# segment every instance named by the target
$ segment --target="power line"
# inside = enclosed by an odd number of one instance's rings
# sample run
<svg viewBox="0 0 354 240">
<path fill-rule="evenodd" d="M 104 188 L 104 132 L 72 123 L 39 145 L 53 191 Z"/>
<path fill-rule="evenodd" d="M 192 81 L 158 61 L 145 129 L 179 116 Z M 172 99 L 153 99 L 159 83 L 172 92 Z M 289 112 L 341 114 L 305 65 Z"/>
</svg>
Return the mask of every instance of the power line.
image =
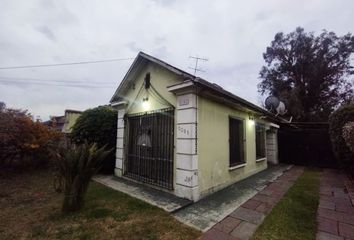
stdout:
<svg viewBox="0 0 354 240">
<path fill-rule="evenodd" d="M 102 60 L 90 61 L 72 62 L 67 63 L 49 64 L 30 65 L 18 66 L 12 66 L 4 67 L 0 67 L 0 70 L 15 69 L 34 68 L 48 67 L 63 66 L 73 65 L 88 64 L 102 63 L 111 62 L 122 61 L 131 60 L 135 58 L 117 58 L 115 59 L 110 59 Z"/>
<path fill-rule="evenodd" d="M 66 87 L 70 87 L 89 88 L 114 88 L 114 85 L 109 86 L 107 85 L 103 86 L 97 85 L 79 84 L 64 84 L 56 83 L 38 82 L 28 82 L 14 81 L 0 80 L 0 84 L 5 85 L 27 85 L 31 85 L 50 86 L 55 86 Z"/>
<path fill-rule="evenodd" d="M 34 82 L 32 81 L 39 82 L 50 82 L 69 83 L 82 83 L 87 84 L 85 83 L 96 84 L 116 84 L 113 82 L 104 82 L 94 81 L 76 80 L 64 80 L 54 79 L 32 78 L 14 77 L 4 77 L 0 76 L 0 79 L 3 80 L 8 80 L 21 81 Z"/>
</svg>

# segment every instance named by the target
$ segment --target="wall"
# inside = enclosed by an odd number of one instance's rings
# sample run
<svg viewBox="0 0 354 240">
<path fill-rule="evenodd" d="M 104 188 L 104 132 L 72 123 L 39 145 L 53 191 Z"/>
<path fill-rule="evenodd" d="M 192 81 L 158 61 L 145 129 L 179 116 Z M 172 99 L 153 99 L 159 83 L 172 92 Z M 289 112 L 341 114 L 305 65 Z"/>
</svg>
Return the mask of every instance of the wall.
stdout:
<svg viewBox="0 0 354 240">
<path fill-rule="evenodd" d="M 127 114 L 131 114 L 147 112 L 170 107 L 170 106 L 161 103 L 157 100 L 144 89 L 139 93 L 140 88 L 144 84 L 144 80 L 147 73 L 150 73 L 151 84 L 161 96 L 174 106 L 176 106 L 176 97 L 174 93 L 168 92 L 166 87 L 181 82 L 181 78 L 177 75 L 153 63 L 148 63 L 136 77 L 130 86 L 128 90 L 120 95 L 124 100 L 128 101 L 128 105 L 123 106 L 123 105 L 115 107 L 118 111 L 117 126 L 117 137 L 116 160 L 115 176 L 122 176 L 123 172 L 125 148 L 124 147 L 125 134 L 124 115 Z M 145 98 L 148 97 L 149 108 L 143 108 L 143 98 Z M 174 176 L 176 176 L 176 166 L 175 161 L 176 157 L 176 153 L 174 153 Z M 176 120 L 174 128 L 176 137 Z M 176 142 L 174 142 L 175 146 Z"/>
<path fill-rule="evenodd" d="M 63 131 L 65 133 L 71 133 L 72 129 L 71 129 L 76 122 L 76 121 L 79 117 L 82 114 L 80 113 L 73 113 L 67 112 L 65 115 L 65 122 L 63 128 L 62 132 Z"/>
<path fill-rule="evenodd" d="M 221 104 L 212 101 L 202 97 L 198 97 L 198 140 L 199 190 L 202 197 L 225 187 L 233 183 L 249 176 L 266 168 L 267 164 L 267 160 L 256 162 L 255 139 L 255 126 L 249 119 L 248 113 L 241 112 Z M 230 170 L 229 165 L 229 116 L 238 117 L 244 119 L 244 127 L 246 136 L 245 149 L 245 156 L 246 162 L 245 166 L 236 169 Z M 263 122 L 256 119 L 255 121 Z"/>
<path fill-rule="evenodd" d="M 277 164 L 279 163 L 278 158 L 278 147 L 277 132 L 278 130 L 274 128 L 270 128 L 266 133 L 266 142 L 267 158 L 268 163 Z"/>
<path fill-rule="evenodd" d="M 144 69 L 136 78 L 135 82 L 135 87 L 131 86 L 128 90 L 122 97 L 130 103 L 126 107 L 126 114 L 132 114 L 161 109 L 169 107 L 163 104 L 158 101 L 152 96 L 148 94 L 144 88 L 140 93 L 139 96 L 137 96 L 141 87 L 144 83 L 144 80 L 147 73 L 150 72 L 151 81 L 151 85 L 170 103 L 175 106 L 176 102 L 176 96 L 172 93 L 167 91 L 166 87 L 181 82 L 180 78 L 175 74 L 152 63 L 149 63 Z M 145 98 L 148 97 L 149 108 L 143 108 L 143 98 Z"/>
</svg>

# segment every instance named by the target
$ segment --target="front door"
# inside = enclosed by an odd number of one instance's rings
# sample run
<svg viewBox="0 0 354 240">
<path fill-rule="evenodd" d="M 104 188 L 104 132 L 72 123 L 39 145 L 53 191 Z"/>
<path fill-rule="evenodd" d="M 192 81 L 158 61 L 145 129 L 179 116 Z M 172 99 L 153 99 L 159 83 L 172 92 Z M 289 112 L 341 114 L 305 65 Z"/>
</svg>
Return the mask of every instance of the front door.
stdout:
<svg viewBox="0 0 354 240">
<path fill-rule="evenodd" d="M 135 180 L 169 189 L 173 189 L 173 154 L 174 146 L 173 142 L 174 136 L 174 109 L 164 109 L 145 114 L 129 115 L 127 119 L 128 123 L 127 130 L 128 128 L 128 148 L 124 169 L 124 175 Z"/>
</svg>

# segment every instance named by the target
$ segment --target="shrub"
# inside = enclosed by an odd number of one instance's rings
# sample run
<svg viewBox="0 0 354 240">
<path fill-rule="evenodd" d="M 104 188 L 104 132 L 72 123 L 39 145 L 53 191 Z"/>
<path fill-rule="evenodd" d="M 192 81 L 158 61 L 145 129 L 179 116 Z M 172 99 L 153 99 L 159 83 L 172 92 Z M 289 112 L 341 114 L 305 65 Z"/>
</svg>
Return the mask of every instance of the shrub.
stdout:
<svg viewBox="0 0 354 240">
<path fill-rule="evenodd" d="M 3 167 L 14 167 L 18 168 L 29 167 L 37 167 L 46 165 L 54 154 L 57 146 L 62 136 L 61 133 L 55 131 L 42 124 L 41 122 L 34 122 L 30 114 L 26 111 L 6 108 L 3 104 L 0 110 L 0 165 Z"/>
<path fill-rule="evenodd" d="M 347 122 L 343 127 L 342 135 L 346 143 L 346 144 L 353 153 L 354 153 L 354 122 Z"/>
<path fill-rule="evenodd" d="M 342 133 L 343 133 L 343 128 L 346 123 L 354 121 L 354 103 L 349 103 L 351 104 L 344 105 L 339 108 L 329 116 L 329 131 L 331 139 L 333 151 L 341 167 L 353 173 L 354 171 L 354 154 L 347 145 Z"/>
<path fill-rule="evenodd" d="M 80 146 L 62 150 L 58 155 L 58 159 L 54 162 L 59 175 L 63 183 L 64 199 L 62 209 L 63 212 L 73 212 L 81 209 L 84 204 L 84 198 L 88 188 L 88 186 L 92 176 L 98 171 L 106 157 L 110 154 L 111 150 L 105 150 L 105 146 L 98 148 L 96 144 L 91 144 L 85 143 Z"/>
<path fill-rule="evenodd" d="M 115 148 L 116 144 L 117 124 L 117 113 L 111 107 L 105 106 L 102 106 L 84 111 L 77 120 L 72 130 L 71 137 L 74 143 L 82 143 L 86 142 L 91 143 L 97 143 L 98 147 L 106 146 L 109 148 Z M 115 155 L 113 150 L 103 163 L 102 170 L 111 172 L 114 170 L 115 162 Z"/>
</svg>

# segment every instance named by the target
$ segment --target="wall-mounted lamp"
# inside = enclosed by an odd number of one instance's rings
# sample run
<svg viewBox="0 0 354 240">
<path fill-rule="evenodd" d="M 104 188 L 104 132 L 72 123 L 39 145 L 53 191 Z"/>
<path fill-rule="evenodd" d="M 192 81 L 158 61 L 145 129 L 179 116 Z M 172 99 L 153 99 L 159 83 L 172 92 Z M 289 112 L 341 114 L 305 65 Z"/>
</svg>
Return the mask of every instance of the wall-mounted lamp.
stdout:
<svg viewBox="0 0 354 240">
<path fill-rule="evenodd" d="M 147 96 L 146 98 L 143 98 L 142 106 L 145 111 L 149 110 L 150 106 L 150 104 L 148 100 L 149 100 Z"/>
<path fill-rule="evenodd" d="M 249 113 L 249 123 L 252 127 L 255 123 L 254 120 L 254 117 L 252 113 Z"/>
</svg>

